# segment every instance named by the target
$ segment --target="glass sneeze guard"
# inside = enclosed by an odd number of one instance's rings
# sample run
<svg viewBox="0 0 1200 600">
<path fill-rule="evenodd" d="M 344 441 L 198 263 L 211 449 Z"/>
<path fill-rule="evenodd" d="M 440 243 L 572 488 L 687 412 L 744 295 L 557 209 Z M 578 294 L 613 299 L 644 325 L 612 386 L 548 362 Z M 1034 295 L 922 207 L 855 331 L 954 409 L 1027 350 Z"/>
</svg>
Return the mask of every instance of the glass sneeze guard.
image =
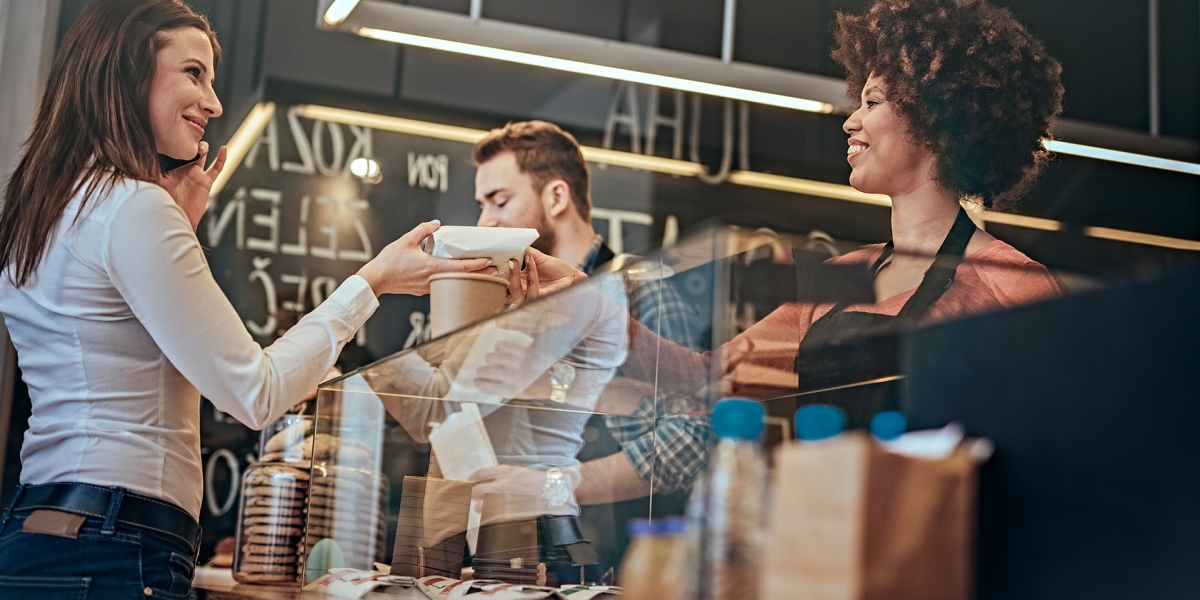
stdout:
<svg viewBox="0 0 1200 600">
<path fill-rule="evenodd" d="M 734 395 L 764 402 L 768 416 L 767 445 L 792 437 L 787 423 L 801 404 L 832 403 L 846 411 L 851 426 L 862 428 L 874 413 L 903 404 L 902 335 L 913 328 L 1049 299 L 1064 292 L 1056 279 L 1038 264 L 1017 264 L 990 250 L 967 259 L 957 269 L 957 283 L 916 319 L 902 320 L 911 292 L 878 299 L 873 272 L 885 248 L 880 244 L 835 257 L 843 248 L 814 238 L 724 226 L 707 229 L 653 255 L 616 261 L 620 268 L 591 276 L 588 281 L 380 360 L 324 385 L 318 393 L 315 432 L 343 442 L 313 465 L 312 495 L 305 542 L 307 581 L 336 566 L 369 569 L 376 562 L 391 564 L 395 575 L 458 577 L 464 568 L 508 582 L 558 584 L 546 554 L 545 522 L 567 522 L 595 556 L 560 555 L 563 561 L 594 560 L 582 579 L 620 583 L 615 570 L 629 540 L 624 532 L 629 519 L 683 515 L 688 494 L 704 470 L 711 434 L 707 416 L 717 400 Z M 893 315 L 846 337 L 814 327 L 829 311 Z M 863 347 L 882 348 L 890 360 L 844 360 Z M 934 257 L 890 256 L 884 262 L 934 264 Z M 988 292 L 1014 285 L 1022 291 L 1017 296 Z"/>
</svg>

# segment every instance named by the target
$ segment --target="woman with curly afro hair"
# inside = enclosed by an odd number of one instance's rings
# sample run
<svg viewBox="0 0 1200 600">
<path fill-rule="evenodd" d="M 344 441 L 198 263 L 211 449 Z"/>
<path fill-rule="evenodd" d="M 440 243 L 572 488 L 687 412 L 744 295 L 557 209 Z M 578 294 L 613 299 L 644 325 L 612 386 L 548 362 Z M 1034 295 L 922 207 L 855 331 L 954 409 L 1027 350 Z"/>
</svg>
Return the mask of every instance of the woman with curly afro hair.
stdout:
<svg viewBox="0 0 1200 600">
<path fill-rule="evenodd" d="M 975 227 L 960 203 L 972 201 L 992 210 L 1012 205 L 1031 185 L 1048 157 L 1041 140 L 1050 138 L 1050 124 L 1062 109 L 1061 66 L 1009 11 L 980 0 L 876 0 L 862 16 L 838 13 L 832 57 L 847 70 L 848 91 L 858 105 L 842 126 L 848 137 L 847 159 L 852 167 L 850 184 L 861 192 L 887 194 L 892 200 L 891 242 L 863 248 L 836 261 L 871 265 L 878 302 L 872 305 L 802 307 L 797 316 L 801 342 L 795 365 L 802 389 L 810 391 L 859 382 L 895 373 L 895 355 L 879 338 L 913 326 L 1021 304 L 1057 295 L 1060 287 L 1046 269 L 1010 246 Z M 880 400 L 891 395 L 859 390 L 839 395 Z M 880 408 L 867 401 L 864 416 Z"/>
<path fill-rule="evenodd" d="M 887 194 L 892 200 L 892 241 L 863 248 L 832 260 L 834 264 L 870 266 L 874 277 L 876 303 L 848 305 L 787 303 L 715 352 L 724 373 L 722 395 L 774 400 L 773 413 L 797 382 L 796 404 L 826 403 L 845 409 L 851 427 L 864 428 L 880 410 L 898 407 L 903 388 L 899 384 L 898 335 L 914 327 L 1053 297 L 1061 292 L 1057 281 L 1046 269 L 1007 244 L 976 228 L 959 202 L 978 202 L 991 209 L 1009 205 L 1028 189 L 1047 157 L 1040 141 L 1049 137 L 1050 122 L 1061 112 L 1060 66 L 1008 11 L 977 0 L 876 0 L 863 15 L 838 14 L 834 58 L 847 69 L 849 92 L 860 104 L 845 122 L 852 185 L 862 192 Z M 653 383 L 673 414 L 706 409 L 707 394 L 694 394 L 709 384 L 713 354 L 699 354 L 666 341 L 631 319 L 629 356 L 621 368 L 624 376 Z M 705 456 L 705 438 L 673 438 L 665 467 L 682 471 L 701 468 L 688 456 Z M 796 354 L 778 349 L 798 346 Z"/>
<path fill-rule="evenodd" d="M 838 14 L 833 57 L 846 68 L 849 91 L 859 104 L 845 122 L 852 186 L 863 192 L 886 194 L 892 199 L 891 242 L 871 245 L 832 260 L 834 264 L 870 266 L 877 302 L 851 305 L 792 303 L 783 306 L 720 349 L 730 394 L 747 397 L 778 397 L 780 391 L 752 383 L 763 377 L 739 377 L 738 372 L 797 373 L 801 403 L 823 402 L 842 406 L 855 426 L 865 426 L 873 414 L 895 404 L 901 391 L 892 376 L 898 372 L 897 335 L 914 327 L 1053 297 L 1061 293 L 1057 281 L 1044 267 L 974 225 L 960 203 L 974 202 L 993 209 L 1012 204 L 1032 183 L 1048 156 L 1041 143 L 1062 106 L 1061 67 L 1009 12 L 980 0 L 875 0 L 863 15 Z M 671 374 L 658 382 L 703 379 L 709 358 L 648 343 L 644 360 Z M 624 369 L 627 375 L 636 372 L 639 340 L 653 335 L 632 327 L 635 346 Z M 800 341 L 797 354 L 755 352 L 755 348 L 780 346 Z"/>
</svg>

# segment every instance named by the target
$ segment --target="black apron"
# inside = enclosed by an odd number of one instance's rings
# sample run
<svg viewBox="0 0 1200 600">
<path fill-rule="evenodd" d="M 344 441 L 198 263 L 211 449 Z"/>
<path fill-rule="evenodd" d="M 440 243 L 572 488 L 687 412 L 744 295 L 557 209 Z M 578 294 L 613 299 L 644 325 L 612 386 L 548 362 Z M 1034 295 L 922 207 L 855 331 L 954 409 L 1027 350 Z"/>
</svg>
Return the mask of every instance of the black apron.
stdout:
<svg viewBox="0 0 1200 600">
<path fill-rule="evenodd" d="M 867 428 L 872 416 L 882 410 L 901 409 L 903 382 L 900 373 L 900 342 L 902 334 L 916 327 L 918 321 L 953 283 L 956 270 L 977 227 L 961 207 L 955 222 L 944 241 L 933 263 L 913 295 L 896 316 L 846 310 L 847 303 L 838 304 L 814 323 L 800 342 L 795 367 L 799 380 L 797 407 L 810 404 L 832 404 L 846 411 L 850 428 Z M 874 277 L 893 254 L 893 243 L 889 241 L 871 269 Z"/>
</svg>

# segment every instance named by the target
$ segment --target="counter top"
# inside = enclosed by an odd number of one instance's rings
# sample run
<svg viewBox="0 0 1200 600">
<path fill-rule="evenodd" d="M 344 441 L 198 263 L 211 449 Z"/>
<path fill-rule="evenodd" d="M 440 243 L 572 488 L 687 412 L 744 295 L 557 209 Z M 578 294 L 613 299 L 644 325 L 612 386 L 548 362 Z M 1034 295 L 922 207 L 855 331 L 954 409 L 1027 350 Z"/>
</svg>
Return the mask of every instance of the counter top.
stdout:
<svg viewBox="0 0 1200 600">
<path fill-rule="evenodd" d="M 193 581 L 193 587 L 198 593 L 199 597 L 205 600 L 321 600 L 335 597 L 320 593 L 304 592 L 298 587 L 279 587 L 236 583 L 229 569 L 206 567 L 201 566 L 196 569 Z M 425 594 L 415 588 L 389 587 L 389 593 L 368 593 L 363 600 L 409 599 L 416 600 L 427 600 Z"/>
</svg>

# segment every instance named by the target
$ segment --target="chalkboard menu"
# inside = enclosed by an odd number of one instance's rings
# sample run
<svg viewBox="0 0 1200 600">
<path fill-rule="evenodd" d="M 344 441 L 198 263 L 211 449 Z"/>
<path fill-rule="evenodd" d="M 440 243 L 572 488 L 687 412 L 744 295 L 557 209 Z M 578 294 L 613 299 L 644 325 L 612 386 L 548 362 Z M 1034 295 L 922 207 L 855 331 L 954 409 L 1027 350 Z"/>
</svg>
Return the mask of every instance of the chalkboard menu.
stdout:
<svg viewBox="0 0 1200 600">
<path fill-rule="evenodd" d="M 449 225 L 474 225 L 479 211 L 473 199 L 475 169 L 471 161 L 472 144 L 306 119 L 289 107 L 279 107 L 265 131 L 212 204 L 197 233 L 208 250 L 212 272 L 257 341 L 268 345 L 282 328 L 317 305 L 383 247 L 421 222 L 436 218 Z M 644 247 L 650 240 L 652 174 L 618 167 L 592 168 L 598 232 L 609 233 L 611 210 L 643 212 L 644 222 L 620 221 L 624 248 Z M 386 356 L 428 338 L 428 299 L 404 296 L 384 296 L 380 308 L 352 342 L 367 359 Z M 383 177 L 374 184 L 354 175 L 350 167 L 358 158 L 376 161 Z"/>
<path fill-rule="evenodd" d="M 324 299 L 382 248 L 422 222 L 437 218 L 447 225 L 474 225 L 479 213 L 473 198 L 475 169 L 471 160 L 472 144 L 303 118 L 293 106 L 279 105 L 265 130 L 212 203 L 197 232 L 214 276 L 257 341 L 265 346 Z M 236 509 L 237 477 L 251 459 L 258 435 L 205 402 L 202 423 L 202 441 L 205 464 L 205 503 L 202 513 L 207 555 L 215 541 L 233 533 Z M 619 226 L 624 249 L 640 249 L 651 242 L 653 174 L 620 167 L 599 168 L 592 164 L 596 230 L 607 237 Z M 387 295 L 380 298 L 380 306 L 342 353 L 338 366 L 350 370 L 429 339 L 427 297 Z M 381 177 L 376 183 L 355 175 L 351 166 L 360 158 L 377 162 Z"/>
</svg>

